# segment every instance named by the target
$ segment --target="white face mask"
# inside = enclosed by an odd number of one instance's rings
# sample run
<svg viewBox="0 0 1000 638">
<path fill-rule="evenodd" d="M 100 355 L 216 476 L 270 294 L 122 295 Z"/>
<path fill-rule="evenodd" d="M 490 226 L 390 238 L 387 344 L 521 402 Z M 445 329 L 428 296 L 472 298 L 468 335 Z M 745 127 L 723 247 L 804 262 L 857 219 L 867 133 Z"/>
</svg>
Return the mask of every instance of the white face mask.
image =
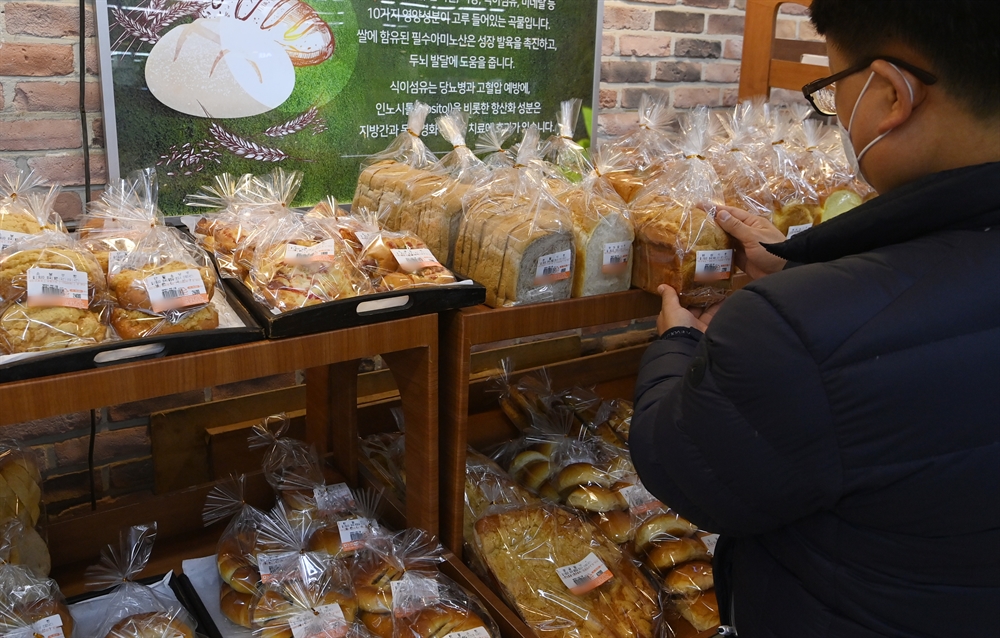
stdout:
<svg viewBox="0 0 1000 638">
<path fill-rule="evenodd" d="M 841 131 L 841 138 L 848 161 L 852 169 L 857 176 L 865 177 L 861 168 L 861 160 L 873 146 L 891 133 L 895 129 L 890 129 L 878 136 L 862 149 L 861 153 L 856 153 L 851 136 L 852 125 L 859 105 L 875 76 L 875 72 L 872 72 L 859 95 L 852 110 L 848 124 L 845 130 L 838 114 L 838 121 Z M 911 105 L 914 99 L 914 90 L 906 77 L 895 64 L 889 63 L 902 77 L 909 91 Z"/>
</svg>

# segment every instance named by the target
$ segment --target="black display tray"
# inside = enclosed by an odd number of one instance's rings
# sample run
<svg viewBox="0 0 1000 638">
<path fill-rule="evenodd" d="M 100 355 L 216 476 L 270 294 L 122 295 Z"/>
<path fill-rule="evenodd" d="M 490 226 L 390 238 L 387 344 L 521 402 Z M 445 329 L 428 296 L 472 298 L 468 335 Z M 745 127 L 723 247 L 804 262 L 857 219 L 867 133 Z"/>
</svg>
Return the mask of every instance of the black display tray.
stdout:
<svg viewBox="0 0 1000 638">
<path fill-rule="evenodd" d="M 224 279 L 227 289 L 249 309 L 258 323 L 262 326 L 268 338 L 280 338 L 305 335 L 434 313 L 482 304 L 485 300 L 486 292 L 484 287 L 477 283 L 468 283 L 463 285 L 418 287 L 383 293 L 370 294 L 326 303 L 276 314 L 268 307 L 256 301 L 251 291 L 238 279 Z M 373 307 L 386 302 L 390 307 Z"/>
<path fill-rule="evenodd" d="M 241 344 L 264 339 L 264 330 L 239 299 L 227 295 L 226 302 L 246 326 L 179 333 L 128 340 L 114 341 L 92 346 L 57 350 L 25 359 L 0 364 L 0 383 L 22 380 L 104 367 L 119 364 Z M 106 361 L 112 352 L 140 347 L 132 356 Z"/>
<path fill-rule="evenodd" d="M 171 577 L 169 585 L 174 594 L 187 611 L 194 617 L 197 623 L 196 631 L 199 636 L 207 636 L 211 638 L 222 638 L 220 632 L 205 608 L 200 598 L 186 576 L 175 572 Z M 115 588 L 108 588 L 103 590 L 88 592 L 67 599 L 67 604 L 71 605 L 111 593 Z M 134 581 L 140 584 L 151 585 L 163 580 L 165 574 L 143 578 Z"/>
</svg>

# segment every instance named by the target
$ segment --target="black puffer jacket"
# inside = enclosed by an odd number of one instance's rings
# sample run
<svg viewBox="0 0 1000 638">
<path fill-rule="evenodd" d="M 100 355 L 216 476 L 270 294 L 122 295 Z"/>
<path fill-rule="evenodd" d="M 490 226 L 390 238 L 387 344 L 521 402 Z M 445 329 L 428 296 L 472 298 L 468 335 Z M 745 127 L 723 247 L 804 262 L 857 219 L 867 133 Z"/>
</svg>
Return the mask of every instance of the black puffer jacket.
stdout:
<svg viewBox="0 0 1000 638">
<path fill-rule="evenodd" d="M 725 302 L 706 333 L 681 329 L 650 345 L 638 377 L 631 447 L 640 476 L 651 492 L 700 526 L 724 535 L 715 560 L 719 597 L 742 638 L 835 638 L 995 636 L 1000 629 L 1000 164 L 994 163 L 934 175 L 881 197 L 770 250 L 800 265 L 752 283 Z"/>
</svg>

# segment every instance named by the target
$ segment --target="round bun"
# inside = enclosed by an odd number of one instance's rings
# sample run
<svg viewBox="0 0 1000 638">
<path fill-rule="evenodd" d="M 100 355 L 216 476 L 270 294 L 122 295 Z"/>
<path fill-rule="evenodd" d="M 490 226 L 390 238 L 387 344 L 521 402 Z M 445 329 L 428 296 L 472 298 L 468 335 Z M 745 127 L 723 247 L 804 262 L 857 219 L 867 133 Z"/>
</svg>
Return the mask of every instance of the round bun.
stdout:
<svg viewBox="0 0 1000 638">
<path fill-rule="evenodd" d="M 551 465 L 549 461 L 545 460 L 536 460 L 526 465 L 514 476 L 517 481 L 529 489 L 537 492 L 549 477 L 551 472 Z"/>
<path fill-rule="evenodd" d="M 719 608 L 714 588 L 699 595 L 692 599 L 686 599 L 679 602 L 678 608 L 683 618 L 690 622 L 697 631 L 706 631 L 720 625 Z"/>
<path fill-rule="evenodd" d="M 565 467 L 558 475 L 555 486 L 560 493 L 565 493 L 579 486 L 598 486 L 609 489 L 614 482 L 608 474 L 589 463 L 574 463 Z"/>
<path fill-rule="evenodd" d="M 112 627 L 106 638 L 195 638 L 194 631 L 179 619 L 166 612 L 148 612 L 129 616 L 121 620 Z"/>
<path fill-rule="evenodd" d="M 592 512 L 608 512 L 614 510 L 628 510 L 628 505 L 620 493 L 607 488 L 596 486 L 583 486 L 575 489 L 568 494 L 565 502 L 567 506 Z"/>
<path fill-rule="evenodd" d="M 714 587 L 713 569 L 711 563 L 701 560 L 697 560 L 675 567 L 665 577 L 663 582 L 665 591 L 674 595 L 689 597 L 708 590 Z"/>
<path fill-rule="evenodd" d="M 379 638 L 393 638 L 393 624 L 392 615 L 385 613 L 375 613 L 363 611 L 359 614 L 360 620 L 371 633 Z"/>
<path fill-rule="evenodd" d="M 606 512 L 593 514 L 590 519 L 609 539 L 619 544 L 623 544 L 633 539 L 634 532 L 631 517 L 627 511 L 616 510 Z"/>
<path fill-rule="evenodd" d="M 317 529 L 312 535 L 309 542 L 309 550 L 325 552 L 332 556 L 336 556 L 340 554 L 342 550 L 341 538 L 339 528 L 335 525 L 329 525 Z"/>
<path fill-rule="evenodd" d="M 711 560 L 707 548 L 701 540 L 696 538 L 682 538 L 682 539 L 663 541 L 656 544 L 648 553 L 648 563 L 659 572 L 663 573 L 675 566 L 693 560 Z"/>
<path fill-rule="evenodd" d="M 640 552 L 647 550 L 650 544 L 658 540 L 667 540 L 689 536 L 697 531 L 697 527 L 672 511 L 653 516 L 638 526 L 635 537 L 636 550 Z"/>
<path fill-rule="evenodd" d="M 363 611 L 375 614 L 386 614 L 391 612 L 392 608 L 392 597 L 391 590 L 388 586 L 381 588 L 371 585 L 357 585 L 355 591 L 357 598 L 358 605 Z"/>
<path fill-rule="evenodd" d="M 351 595 L 334 590 L 329 590 L 320 597 L 315 606 L 319 607 L 336 603 L 339 605 L 348 624 L 353 623 L 358 614 L 359 607 L 357 599 Z"/>
<path fill-rule="evenodd" d="M 220 587 L 220 606 L 222 614 L 229 620 L 234 623 L 243 627 L 251 628 L 252 624 L 251 613 L 253 595 L 239 592 L 224 583 Z"/>
<path fill-rule="evenodd" d="M 545 483 L 544 483 L 538 493 L 539 497 L 547 501 L 554 503 L 560 503 L 562 499 L 559 493 L 553 485 L 551 480 Z"/>
<path fill-rule="evenodd" d="M 549 455 L 533 450 L 525 450 L 515 456 L 509 468 L 509 473 L 515 477 L 529 464 L 537 462 L 549 462 Z"/>
<path fill-rule="evenodd" d="M 252 595 L 256 593 L 257 587 L 261 581 L 260 575 L 257 569 L 250 564 L 242 555 L 220 552 L 216 558 L 220 576 L 225 583 L 238 592 Z"/>
<path fill-rule="evenodd" d="M 277 592 L 273 590 L 266 589 L 259 597 L 253 605 L 252 614 L 252 624 L 256 626 L 262 626 L 285 619 L 284 623 L 287 628 L 287 618 L 295 609 L 294 605 Z"/>
</svg>

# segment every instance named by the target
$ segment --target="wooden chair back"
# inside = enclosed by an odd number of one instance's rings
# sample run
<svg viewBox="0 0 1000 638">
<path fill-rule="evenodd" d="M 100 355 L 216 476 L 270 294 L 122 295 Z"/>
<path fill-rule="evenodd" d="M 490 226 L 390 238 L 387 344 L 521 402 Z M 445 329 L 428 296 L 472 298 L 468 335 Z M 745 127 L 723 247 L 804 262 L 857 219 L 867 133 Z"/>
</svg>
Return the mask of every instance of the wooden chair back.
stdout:
<svg viewBox="0 0 1000 638">
<path fill-rule="evenodd" d="M 741 100 L 761 96 L 768 98 L 773 87 L 798 91 L 806 84 L 829 74 L 828 67 L 801 63 L 801 55 L 807 53 L 821 55 L 826 55 L 826 43 L 779 39 L 775 39 L 777 20 L 780 7 L 787 0 L 747 0 L 739 94 Z M 812 0 L 792 0 L 794 4 L 809 6 Z"/>
</svg>

